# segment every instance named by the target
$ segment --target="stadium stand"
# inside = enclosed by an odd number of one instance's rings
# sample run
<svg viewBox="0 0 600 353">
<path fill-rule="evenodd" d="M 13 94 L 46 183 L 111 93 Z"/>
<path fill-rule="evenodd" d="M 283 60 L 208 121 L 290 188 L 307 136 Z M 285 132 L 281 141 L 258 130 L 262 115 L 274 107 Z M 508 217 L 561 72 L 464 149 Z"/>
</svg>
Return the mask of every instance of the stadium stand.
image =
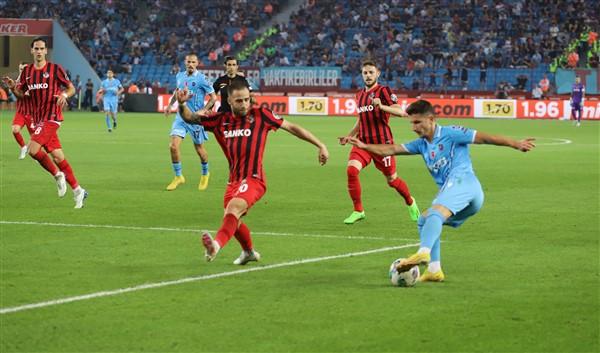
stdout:
<svg viewBox="0 0 600 353">
<path fill-rule="evenodd" d="M 374 57 L 382 66 L 382 82 L 396 87 L 426 91 L 467 90 L 495 90 L 505 83 L 530 91 L 540 79 L 558 66 L 569 66 L 569 53 L 579 52 L 579 65 L 585 66 L 598 64 L 597 48 L 585 48 L 584 44 L 592 32 L 597 38 L 600 3 L 595 0 L 562 1 L 558 0 L 418 0 L 414 1 L 400 0 L 349 0 L 343 1 L 308 1 L 285 22 L 278 25 L 279 33 L 265 40 L 242 64 L 254 66 L 341 66 L 343 71 L 342 88 L 355 88 L 361 81 L 359 73 L 360 61 L 365 56 Z M 263 1 L 201 2 L 183 9 L 175 0 L 108 2 L 19 0 L 6 3 L 5 16 L 29 18 L 57 18 L 101 77 L 109 66 L 126 85 L 133 81 L 140 86 L 150 84 L 174 87 L 174 68 L 188 51 L 195 51 L 205 65 L 220 65 L 223 56 L 235 53 L 256 35 L 257 29 L 279 11 L 280 1 Z"/>
</svg>

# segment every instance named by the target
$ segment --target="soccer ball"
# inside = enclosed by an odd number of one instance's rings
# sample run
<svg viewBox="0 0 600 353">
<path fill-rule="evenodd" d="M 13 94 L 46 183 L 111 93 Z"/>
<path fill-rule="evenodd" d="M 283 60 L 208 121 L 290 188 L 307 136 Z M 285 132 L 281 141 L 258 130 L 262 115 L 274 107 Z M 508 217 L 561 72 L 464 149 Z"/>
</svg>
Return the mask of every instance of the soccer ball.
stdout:
<svg viewBox="0 0 600 353">
<path fill-rule="evenodd" d="M 404 258 L 399 258 L 393 262 L 390 266 L 389 273 L 389 278 L 391 282 L 394 286 L 405 287 L 411 287 L 415 285 L 420 275 L 420 271 L 417 265 L 406 271 L 399 273 L 396 269 L 396 267 L 400 262 Z"/>
</svg>

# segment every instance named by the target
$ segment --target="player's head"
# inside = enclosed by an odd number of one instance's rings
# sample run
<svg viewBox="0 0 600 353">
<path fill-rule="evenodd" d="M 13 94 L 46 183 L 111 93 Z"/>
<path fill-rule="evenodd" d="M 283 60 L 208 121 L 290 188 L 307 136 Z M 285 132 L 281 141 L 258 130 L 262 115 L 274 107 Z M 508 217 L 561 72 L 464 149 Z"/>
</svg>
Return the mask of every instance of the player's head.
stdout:
<svg viewBox="0 0 600 353">
<path fill-rule="evenodd" d="M 237 59 L 233 56 L 226 56 L 224 62 L 225 69 L 228 76 L 232 77 L 236 75 L 238 71 L 238 64 Z"/>
<path fill-rule="evenodd" d="M 435 129 L 435 113 L 433 107 L 430 102 L 423 100 L 418 100 L 409 105 L 406 111 L 409 120 L 411 124 L 412 129 L 415 133 L 421 137 L 433 136 L 433 133 Z"/>
<path fill-rule="evenodd" d="M 197 68 L 198 64 L 198 58 L 196 54 L 191 53 L 185 56 L 185 62 L 186 70 L 188 74 L 192 74 Z"/>
<path fill-rule="evenodd" d="M 364 83 L 367 88 L 371 88 L 376 84 L 380 74 L 380 72 L 375 62 L 371 59 L 367 59 L 362 62 L 361 68 L 361 72 Z"/>
<path fill-rule="evenodd" d="M 575 79 L 575 83 L 579 84 L 581 82 L 581 78 L 580 76 L 576 76 Z"/>
<path fill-rule="evenodd" d="M 112 79 L 114 77 L 114 73 L 113 71 L 109 69 L 108 71 L 107 69 L 106 75 L 108 79 Z"/>
<path fill-rule="evenodd" d="M 47 43 L 45 39 L 41 37 L 37 37 L 32 40 L 31 45 L 31 54 L 33 55 L 34 59 L 36 62 L 40 62 L 45 61 L 45 60 L 47 53 Z"/>
<path fill-rule="evenodd" d="M 245 81 L 241 80 L 234 80 L 227 88 L 228 97 L 227 100 L 231 108 L 234 115 L 239 116 L 245 116 L 248 112 L 250 108 L 251 103 L 250 98 L 250 90 L 248 86 Z"/>
</svg>

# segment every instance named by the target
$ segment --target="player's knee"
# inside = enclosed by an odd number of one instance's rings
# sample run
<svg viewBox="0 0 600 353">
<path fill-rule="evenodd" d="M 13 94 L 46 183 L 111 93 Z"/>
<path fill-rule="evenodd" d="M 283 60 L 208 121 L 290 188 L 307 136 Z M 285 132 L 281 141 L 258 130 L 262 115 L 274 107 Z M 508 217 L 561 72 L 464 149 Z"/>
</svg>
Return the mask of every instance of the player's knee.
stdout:
<svg viewBox="0 0 600 353">
<path fill-rule="evenodd" d="M 12 128 L 12 133 L 15 134 L 19 133 L 21 129 L 21 127 L 17 125 L 13 125 Z"/>
<path fill-rule="evenodd" d="M 437 209 L 432 207 L 431 207 L 425 212 L 425 220 L 435 217 L 439 218 L 443 223 L 446 219 L 447 218 L 443 215 L 444 214 Z"/>
<path fill-rule="evenodd" d="M 347 173 L 348 177 L 356 177 L 359 175 L 360 171 L 359 169 L 354 166 L 348 166 L 347 169 Z"/>
<path fill-rule="evenodd" d="M 176 143 L 172 142 L 169 145 L 170 151 L 173 152 L 177 152 L 178 150 L 178 145 Z"/>
<path fill-rule="evenodd" d="M 423 214 L 421 214 L 418 219 L 417 224 L 417 225 L 419 229 L 423 227 L 425 224 L 427 217 Z"/>
</svg>

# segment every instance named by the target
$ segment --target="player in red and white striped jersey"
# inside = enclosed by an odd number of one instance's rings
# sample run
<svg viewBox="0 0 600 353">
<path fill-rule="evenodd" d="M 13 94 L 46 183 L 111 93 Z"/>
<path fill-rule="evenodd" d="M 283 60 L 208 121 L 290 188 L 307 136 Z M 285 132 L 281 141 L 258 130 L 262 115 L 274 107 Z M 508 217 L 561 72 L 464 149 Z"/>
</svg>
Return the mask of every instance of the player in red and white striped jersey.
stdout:
<svg viewBox="0 0 600 353">
<path fill-rule="evenodd" d="M 33 133 L 33 128 L 31 115 L 29 112 L 29 104 L 28 95 L 26 95 L 22 98 L 18 98 L 16 104 L 16 112 L 12 122 L 12 133 L 14 137 L 20 148 L 19 159 L 23 159 L 27 156 L 28 148 L 22 136 L 21 131 L 25 126 L 28 130 L 30 137 Z M 28 65 L 26 63 L 19 63 L 19 78 L 16 78 L 18 82 L 23 69 Z"/>
<path fill-rule="evenodd" d="M 63 120 L 62 109 L 67 103 L 67 99 L 75 93 L 75 89 L 61 66 L 47 61 L 47 42 L 42 38 L 34 38 L 31 43 L 31 53 L 35 62 L 26 66 L 20 75 L 18 83 L 7 77 L 3 78 L 9 87 L 20 100 L 24 98 L 35 125 L 28 147 L 29 153 L 36 161 L 54 177 L 57 183 L 59 197 L 63 197 L 66 193 L 66 183 L 70 184 L 74 194 L 75 208 L 82 208 L 84 200 L 87 196 L 87 192 L 80 186 L 69 164 L 65 158 L 57 133 Z M 54 161 L 47 155 L 46 151 L 52 155 Z"/>
<path fill-rule="evenodd" d="M 212 132 L 223 151 L 229 163 L 229 180 L 224 199 L 225 216 L 214 240 L 207 231 L 203 233 L 202 239 L 208 261 L 212 261 L 220 249 L 224 247 L 233 235 L 237 238 L 243 250 L 239 258 L 233 264 L 244 265 L 250 261 L 258 261 L 261 255 L 253 249 L 250 231 L 241 219 L 248 211 L 266 192 L 266 179 L 263 171 L 262 160 L 268 134 L 280 128 L 314 145 L 319 149 L 318 160 L 321 165 L 325 164 L 329 155 L 327 148 L 322 142 L 306 129 L 280 118 L 268 109 L 251 107 L 250 91 L 246 82 L 239 80 L 231 83 L 228 87 L 228 101 L 231 107 L 232 112 L 223 112 L 207 116 L 194 113 L 184 103 L 188 98 L 186 89 L 176 92 L 180 116 L 187 122 L 193 124 L 202 124 L 205 130 Z"/>
<path fill-rule="evenodd" d="M 389 124 L 390 114 L 373 105 L 373 99 L 378 98 L 387 105 L 401 107 L 397 103 L 397 98 L 389 87 L 378 84 L 380 73 L 374 61 L 367 60 L 362 63 L 362 77 L 366 87 L 361 89 L 356 96 L 359 117 L 353 128 L 347 136 L 339 138 L 340 144 L 345 145 L 352 136 L 366 143 L 383 144 L 394 144 L 393 137 Z M 408 208 L 411 219 L 417 221 L 420 214 L 418 207 L 406 184 L 397 174 L 394 156 L 383 157 L 368 152 L 357 147 L 353 146 L 349 156 L 347 168 L 348 191 L 354 205 L 354 211 L 344 220 L 344 224 L 352 224 L 366 217 L 362 203 L 359 175 L 361 170 L 373 161 L 375 165 L 385 176 L 389 186 L 393 188 L 403 197 Z"/>
</svg>

